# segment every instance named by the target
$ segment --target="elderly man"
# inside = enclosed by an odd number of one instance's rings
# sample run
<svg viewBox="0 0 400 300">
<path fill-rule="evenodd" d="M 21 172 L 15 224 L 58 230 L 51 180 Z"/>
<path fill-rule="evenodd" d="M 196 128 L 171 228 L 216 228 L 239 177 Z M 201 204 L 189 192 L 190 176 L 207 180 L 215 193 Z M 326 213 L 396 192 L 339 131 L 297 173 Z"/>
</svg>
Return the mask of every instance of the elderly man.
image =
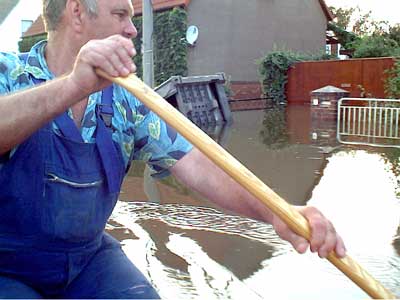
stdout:
<svg viewBox="0 0 400 300">
<path fill-rule="evenodd" d="M 0 54 L 0 137 L 0 298 L 159 298 L 157 293 L 123 253 L 118 242 L 103 231 L 116 202 L 123 177 L 132 158 L 146 160 L 157 176 L 164 176 L 170 172 L 185 184 L 201 193 L 222 207 L 256 219 L 271 223 L 281 237 L 287 240 L 302 254 L 309 247 L 323 258 L 332 250 L 340 256 L 346 255 L 343 242 L 329 221 L 316 208 L 304 207 L 297 208 L 309 221 L 312 232 L 311 243 L 296 235 L 257 200 L 231 179 L 125 90 L 96 75 L 95 68 L 99 68 L 112 76 L 125 76 L 136 70 L 131 58 L 136 54 L 131 40 L 138 33 L 131 21 L 133 10 L 130 0 L 43 0 L 43 15 L 48 31 L 48 40 L 36 44 L 28 54 L 18 56 L 6 53 Z"/>
</svg>

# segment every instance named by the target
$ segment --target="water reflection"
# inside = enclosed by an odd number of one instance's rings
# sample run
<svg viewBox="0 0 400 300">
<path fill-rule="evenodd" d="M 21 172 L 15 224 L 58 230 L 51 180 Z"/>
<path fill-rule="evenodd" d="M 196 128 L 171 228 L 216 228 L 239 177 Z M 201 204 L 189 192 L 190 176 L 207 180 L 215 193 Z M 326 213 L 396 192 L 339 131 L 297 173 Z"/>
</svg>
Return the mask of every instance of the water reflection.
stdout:
<svg viewBox="0 0 400 300">
<path fill-rule="evenodd" d="M 345 239 L 351 243 L 355 242 L 360 246 L 368 246 L 368 252 L 374 247 L 382 250 L 381 245 L 390 243 L 395 235 L 399 224 L 400 204 L 397 196 L 398 178 L 392 171 L 389 163 L 385 162 L 381 155 L 363 150 L 344 150 L 334 153 L 329 159 L 323 175 L 319 183 L 314 189 L 309 203 L 317 206 L 337 224 L 338 229 L 342 232 Z M 359 232 L 368 232 L 368 235 L 363 235 Z"/>
<path fill-rule="evenodd" d="M 328 263 L 313 254 L 299 255 L 292 250 L 288 244 L 279 240 L 269 225 L 221 212 L 199 196 L 180 186 L 172 177 L 157 184 L 160 192 L 160 203 L 131 202 L 132 199 L 146 200 L 146 195 L 142 191 L 132 188 L 142 182 L 143 165 L 137 164 L 123 185 L 122 199 L 113 215 L 108 229 L 122 241 L 124 250 L 136 265 L 149 277 L 164 299 L 272 299 L 364 299 L 369 298 L 358 287 Z M 309 203 L 316 206 L 332 219 L 346 241 L 350 255 L 385 286 L 400 296 L 400 244 L 399 239 L 400 191 L 400 152 L 392 149 L 380 149 L 344 146 L 330 140 L 330 136 L 319 133 L 315 138 L 308 107 L 288 107 L 285 112 L 275 111 L 267 118 L 260 110 L 234 113 L 234 123 L 231 127 L 225 147 L 259 177 L 291 203 L 298 204 Z M 275 124 L 271 120 L 283 120 L 279 135 L 286 135 L 285 144 L 275 139 L 273 131 L 269 131 L 267 140 L 273 141 L 266 146 L 261 131 L 267 132 L 263 124 Z"/>
<path fill-rule="evenodd" d="M 226 123 L 216 124 L 213 126 L 206 127 L 202 127 L 202 130 L 206 132 L 209 136 L 219 144 L 222 146 L 225 146 L 229 140 L 229 135 L 232 123 L 233 122 Z"/>
<path fill-rule="evenodd" d="M 341 232 L 350 254 L 357 258 L 365 267 L 389 288 L 399 291 L 400 282 L 400 259 L 392 244 L 399 225 L 400 207 L 399 198 L 397 194 L 398 184 L 398 177 L 391 171 L 391 167 L 378 153 L 370 153 L 364 150 L 343 150 L 334 154 L 328 159 L 328 163 L 324 171 L 324 175 L 314 190 L 309 204 L 317 206 L 333 221 L 338 231 Z"/>
<path fill-rule="evenodd" d="M 175 204 L 133 203 L 120 202 L 111 219 L 130 231 L 131 237 L 127 237 L 125 232 L 123 236 L 119 235 L 122 241 L 124 250 L 140 269 L 145 270 L 152 282 L 160 291 L 162 297 L 166 299 L 224 299 L 228 298 L 237 299 L 248 296 L 252 299 L 262 299 L 259 295 L 245 284 L 244 280 L 252 275 L 254 271 L 261 267 L 260 263 L 271 258 L 280 246 L 287 247 L 284 243 L 277 238 L 270 226 L 237 216 L 227 215 L 213 209 Z M 109 230 L 118 236 L 118 227 L 109 225 Z M 237 257 L 246 257 L 246 263 L 241 260 Z"/>
<path fill-rule="evenodd" d="M 270 149 L 281 149 L 289 145 L 289 141 L 286 120 L 286 112 L 285 107 L 281 106 L 273 106 L 265 111 L 263 121 L 263 127 L 260 131 L 260 136 L 264 144 Z"/>
</svg>

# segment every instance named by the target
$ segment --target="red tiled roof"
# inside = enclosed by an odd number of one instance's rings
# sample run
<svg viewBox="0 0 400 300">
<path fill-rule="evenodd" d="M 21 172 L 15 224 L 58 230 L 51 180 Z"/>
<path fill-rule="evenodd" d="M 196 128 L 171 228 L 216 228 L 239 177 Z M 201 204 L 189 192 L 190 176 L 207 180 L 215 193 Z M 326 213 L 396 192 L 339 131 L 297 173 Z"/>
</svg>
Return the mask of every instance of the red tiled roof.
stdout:
<svg viewBox="0 0 400 300">
<path fill-rule="evenodd" d="M 39 35 L 39 34 L 43 34 L 45 32 L 43 20 L 41 15 L 40 15 L 31 26 L 23 35 L 23 37 Z"/>
</svg>

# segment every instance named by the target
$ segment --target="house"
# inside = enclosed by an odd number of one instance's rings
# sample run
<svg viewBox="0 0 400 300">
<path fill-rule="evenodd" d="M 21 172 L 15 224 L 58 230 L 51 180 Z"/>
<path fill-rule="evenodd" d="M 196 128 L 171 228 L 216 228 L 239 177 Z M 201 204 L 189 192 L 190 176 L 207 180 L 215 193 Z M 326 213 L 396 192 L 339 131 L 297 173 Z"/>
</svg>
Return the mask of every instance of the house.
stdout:
<svg viewBox="0 0 400 300">
<path fill-rule="evenodd" d="M 316 54 L 325 52 L 327 23 L 334 18 L 323 0 L 309 0 L 305 1 L 283 0 L 276 1 L 256 0 L 247 1 L 239 0 L 222 1 L 208 0 L 152 0 L 153 6 L 156 11 L 168 10 L 178 6 L 186 9 L 188 14 L 188 25 L 196 25 L 199 33 L 195 46 L 188 48 L 188 75 L 197 75 L 214 74 L 218 72 L 224 72 L 229 79 L 236 99 L 244 99 L 259 98 L 261 94 L 258 75 L 258 67 L 256 61 L 275 48 Z M 142 12 L 142 0 L 133 1 L 136 16 Z M 37 26 L 26 33 L 27 36 L 43 33 L 43 24 L 41 28 Z"/>
<path fill-rule="evenodd" d="M 36 1 L 28 0 L 2 0 L 0 3 L 0 34 L 1 40 L 0 47 L 0 51 L 9 51 L 18 52 L 18 42 L 25 31 L 32 25 L 33 21 L 37 19 L 38 15 L 40 15 L 40 5 L 37 5 Z"/>
<path fill-rule="evenodd" d="M 326 4 L 323 0 L 312 0 L 302 1 L 286 0 L 274 1 L 256 0 L 248 1 L 236 0 L 226 1 L 204 0 L 152 0 L 154 10 L 164 10 L 176 6 L 185 7 L 188 13 L 188 25 L 196 25 L 199 31 L 198 39 L 194 47 L 189 47 L 188 54 L 188 75 L 200 75 L 224 72 L 230 80 L 235 99 L 252 99 L 260 97 L 261 92 L 256 61 L 274 48 L 291 50 L 306 53 L 324 53 L 326 45 L 326 31 L 328 21 L 332 21 L 333 17 Z M 134 1 L 135 11 L 137 15 L 141 13 L 141 1 Z"/>
<path fill-rule="evenodd" d="M 33 36 L 43 35 L 45 32 L 44 26 L 44 22 L 41 14 L 33 23 L 23 35 L 23 37 L 35 37 Z"/>
<path fill-rule="evenodd" d="M 230 1 L 192 0 L 187 8 L 188 12 L 188 25 L 196 25 L 199 29 L 199 37 L 195 47 L 189 49 L 188 58 L 188 67 L 190 75 L 213 73 L 224 71 L 231 79 L 231 85 L 237 99 L 248 99 L 260 97 L 261 92 L 259 84 L 258 69 L 256 61 L 275 48 L 310 53 L 320 53 L 325 52 L 327 22 L 333 19 L 324 1 L 315 0 L 299 1 L 290 0 L 270 1 L 260 0 L 244 1 L 237 0 Z"/>
</svg>

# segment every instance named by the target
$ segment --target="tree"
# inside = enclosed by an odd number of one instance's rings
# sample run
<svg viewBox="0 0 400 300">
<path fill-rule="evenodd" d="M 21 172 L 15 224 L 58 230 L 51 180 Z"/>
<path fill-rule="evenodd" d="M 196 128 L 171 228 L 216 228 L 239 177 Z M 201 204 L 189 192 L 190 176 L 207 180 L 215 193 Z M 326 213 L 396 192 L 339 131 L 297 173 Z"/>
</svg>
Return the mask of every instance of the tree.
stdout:
<svg viewBox="0 0 400 300">
<path fill-rule="evenodd" d="M 356 10 L 358 14 L 359 15 L 355 17 L 355 21 L 352 27 L 352 32 L 359 36 L 366 36 L 374 34 L 376 35 L 379 34 L 383 34 L 388 31 L 387 30 L 388 26 L 389 26 L 387 21 L 382 21 L 374 20 L 372 17 L 372 11 L 366 12 L 368 13 L 362 14 L 362 13 L 359 7 L 357 6 Z"/>
<path fill-rule="evenodd" d="M 347 9 L 341 8 L 336 8 L 332 6 L 328 8 L 332 11 L 332 12 L 335 17 L 335 21 L 328 23 L 327 29 L 333 31 L 338 39 L 339 43 L 346 49 L 351 49 L 351 45 L 359 38 L 356 34 L 351 31 L 350 24 L 354 14 L 357 8 L 351 8 Z"/>
<path fill-rule="evenodd" d="M 352 48 L 355 49 L 353 56 L 355 58 L 380 57 L 395 56 L 399 51 L 399 46 L 396 41 L 379 34 L 375 34 L 370 36 L 365 36 L 358 40 L 352 44 Z"/>
<path fill-rule="evenodd" d="M 347 50 L 354 50 L 353 57 L 361 58 L 364 57 L 373 57 L 396 56 L 398 55 L 400 46 L 400 24 L 390 27 L 387 21 L 377 21 L 372 18 L 372 12 L 363 13 L 358 5 L 356 8 L 345 9 L 341 8 L 330 7 L 335 16 L 335 22 L 330 22 L 328 25 L 328 30 L 332 30 L 338 38 L 340 44 Z"/>
<path fill-rule="evenodd" d="M 347 9 L 341 8 L 336 8 L 331 5 L 330 9 L 334 15 L 335 19 L 334 24 L 346 31 L 352 32 L 360 37 L 373 34 L 382 34 L 387 33 L 390 27 L 387 21 L 374 20 L 372 17 L 372 11 L 368 11 L 366 14 L 362 12 L 359 6 L 352 8 Z"/>
<path fill-rule="evenodd" d="M 393 26 L 389 26 L 389 29 L 387 34 L 386 32 L 386 36 L 391 39 L 394 40 L 400 45 L 400 23 L 397 24 Z"/>
<path fill-rule="evenodd" d="M 329 30 L 333 31 L 338 39 L 338 42 L 346 49 L 351 49 L 354 43 L 359 39 L 361 38 L 352 32 L 347 31 L 343 28 L 333 22 L 329 22 L 327 28 Z"/>
<path fill-rule="evenodd" d="M 332 12 L 336 19 L 334 23 L 341 28 L 345 30 L 348 29 L 351 21 L 352 16 L 355 10 L 355 8 L 343 9 L 345 8 L 336 8 L 332 6 L 330 7 L 329 8 L 331 12 Z"/>
</svg>

